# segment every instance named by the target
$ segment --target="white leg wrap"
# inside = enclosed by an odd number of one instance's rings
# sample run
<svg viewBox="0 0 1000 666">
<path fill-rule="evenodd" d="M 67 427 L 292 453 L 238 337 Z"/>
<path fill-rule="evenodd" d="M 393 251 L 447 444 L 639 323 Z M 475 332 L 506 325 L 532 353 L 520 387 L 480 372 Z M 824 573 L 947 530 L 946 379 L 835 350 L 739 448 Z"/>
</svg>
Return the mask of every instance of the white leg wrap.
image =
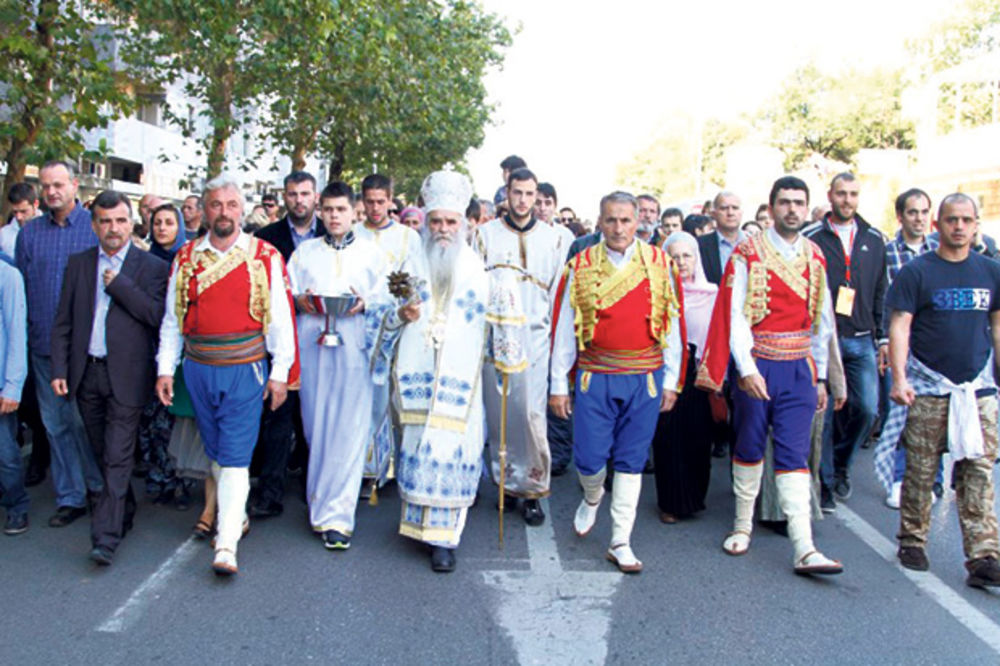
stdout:
<svg viewBox="0 0 1000 666">
<path fill-rule="evenodd" d="M 744 533 L 748 536 L 752 531 L 752 527 L 755 501 L 760 490 L 763 471 L 763 462 L 755 465 L 746 465 L 733 463 L 733 489 L 736 500 L 735 507 L 734 532 Z"/>
<path fill-rule="evenodd" d="M 612 493 L 611 512 L 613 525 L 611 543 L 612 547 L 618 545 L 630 543 L 630 538 L 636 515 L 637 507 L 641 491 L 642 474 L 631 474 L 616 472 L 614 476 Z"/>
<path fill-rule="evenodd" d="M 606 471 L 602 469 L 598 474 L 588 476 L 579 473 L 579 480 L 583 489 L 584 497 L 579 506 L 574 517 L 574 529 L 578 536 L 585 536 L 592 528 L 596 521 L 600 504 L 604 494 L 604 489 L 603 485 L 606 477 Z"/>
<path fill-rule="evenodd" d="M 793 545 L 795 562 L 815 549 L 812 541 L 810 506 L 810 477 L 807 473 L 789 472 L 776 475 L 776 483 L 780 507 L 787 518 L 787 529 L 789 538 Z"/>
<path fill-rule="evenodd" d="M 228 549 L 236 552 L 238 542 L 242 534 L 243 523 L 246 518 L 245 507 L 249 492 L 249 468 L 220 467 L 217 480 L 218 488 L 218 532 L 216 542 L 216 549 Z M 213 476 L 217 466 L 213 463 Z"/>
</svg>

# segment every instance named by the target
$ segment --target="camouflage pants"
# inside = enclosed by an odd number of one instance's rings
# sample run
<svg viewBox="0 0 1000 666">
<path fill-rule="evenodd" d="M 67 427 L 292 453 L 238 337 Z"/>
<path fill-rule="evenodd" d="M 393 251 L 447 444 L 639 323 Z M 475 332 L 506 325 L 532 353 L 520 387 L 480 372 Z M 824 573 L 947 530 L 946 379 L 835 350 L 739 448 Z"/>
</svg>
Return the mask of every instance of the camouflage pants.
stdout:
<svg viewBox="0 0 1000 666">
<path fill-rule="evenodd" d="M 949 401 L 947 397 L 918 396 L 909 411 L 902 439 L 907 455 L 901 495 L 899 541 L 901 546 L 926 547 L 931 517 L 932 487 L 940 458 L 947 449 L 947 428 Z M 997 518 L 994 511 L 993 467 L 998 453 L 997 419 L 998 405 L 996 396 L 980 397 L 977 402 L 984 440 L 985 455 L 977 459 L 955 461 L 953 475 L 964 552 L 967 560 L 990 556 L 1000 559 Z"/>
</svg>

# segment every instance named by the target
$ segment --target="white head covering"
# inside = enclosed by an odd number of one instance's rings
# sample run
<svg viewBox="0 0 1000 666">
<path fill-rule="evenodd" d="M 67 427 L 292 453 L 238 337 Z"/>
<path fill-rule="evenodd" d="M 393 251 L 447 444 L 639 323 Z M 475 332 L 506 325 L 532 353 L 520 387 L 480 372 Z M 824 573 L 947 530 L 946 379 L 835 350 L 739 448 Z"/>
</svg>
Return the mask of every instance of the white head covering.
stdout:
<svg viewBox="0 0 1000 666">
<path fill-rule="evenodd" d="M 463 218 L 473 195 L 473 190 L 470 180 L 463 174 L 452 171 L 443 170 L 431 173 L 423 182 L 421 189 L 421 194 L 425 211 L 444 210 L 459 213 Z"/>
<path fill-rule="evenodd" d="M 698 242 L 694 236 L 686 232 L 680 231 L 670 234 L 664 242 L 663 249 L 666 253 L 669 247 L 676 243 L 683 243 L 694 253 L 695 265 L 692 277 L 681 281 L 684 297 L 684 314 L 688 337 L 688 341 L 696 346 L 696 355 L 699 359 L 703 353 L 718 287 L 707 280 L 701 262 Z"/>
</svg>

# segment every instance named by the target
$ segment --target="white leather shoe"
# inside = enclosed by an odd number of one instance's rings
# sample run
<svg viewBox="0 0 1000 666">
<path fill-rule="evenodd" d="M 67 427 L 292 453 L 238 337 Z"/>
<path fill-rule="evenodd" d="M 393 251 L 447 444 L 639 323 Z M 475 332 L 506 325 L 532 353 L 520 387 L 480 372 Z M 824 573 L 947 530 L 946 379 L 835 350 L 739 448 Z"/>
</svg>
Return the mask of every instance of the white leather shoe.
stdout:
<svg viewBox="0 0 1000 666">
<path fill-rule="evenodd" d="M 592 505 L 585 500 L 587 499 L 582 499 L 575 514 L 573 523 L 576 534 L 580 537 L 586 536 L 591 530 L 595 524 L 600 506 L 600 498 L 596 504 Z"/>
<path fill-rule="evenodd" d="M 617 566 L 622 573 L 637 573 L 641 572 L 643 567 L 642 562 L 638 560 L 631 549 L 629 544 L 618 544 L 610 547 L 606 554 L 606 558 Z"/>
</svg>

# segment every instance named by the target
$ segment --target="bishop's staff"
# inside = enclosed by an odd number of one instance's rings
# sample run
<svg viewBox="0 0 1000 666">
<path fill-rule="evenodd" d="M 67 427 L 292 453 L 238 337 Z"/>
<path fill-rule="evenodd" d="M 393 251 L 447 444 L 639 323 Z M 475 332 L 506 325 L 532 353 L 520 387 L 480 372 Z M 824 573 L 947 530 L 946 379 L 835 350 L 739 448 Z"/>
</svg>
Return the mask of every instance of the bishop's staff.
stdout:
<svg viewBox="0 0 1000 666">
<path fill-rule="evenodd" d="M 494 367 L 500 375 L 501 406 L 500 441 L 498 454 L 499 470 L 499 548 L 503 549 L 504 531 L 505 487 L 507 463 L 507 435 L 509 380 L 511 374 L 523 372 L 528 366 L 527 348 L 524 342 L 526 335 L 525 328 L 527 321 L 521 305 L 516 272 L 507 267 L 495 269 L 492 274 L 490 298 L 486 318 L 491 325 L 490 346 Z"/>
</svg>

